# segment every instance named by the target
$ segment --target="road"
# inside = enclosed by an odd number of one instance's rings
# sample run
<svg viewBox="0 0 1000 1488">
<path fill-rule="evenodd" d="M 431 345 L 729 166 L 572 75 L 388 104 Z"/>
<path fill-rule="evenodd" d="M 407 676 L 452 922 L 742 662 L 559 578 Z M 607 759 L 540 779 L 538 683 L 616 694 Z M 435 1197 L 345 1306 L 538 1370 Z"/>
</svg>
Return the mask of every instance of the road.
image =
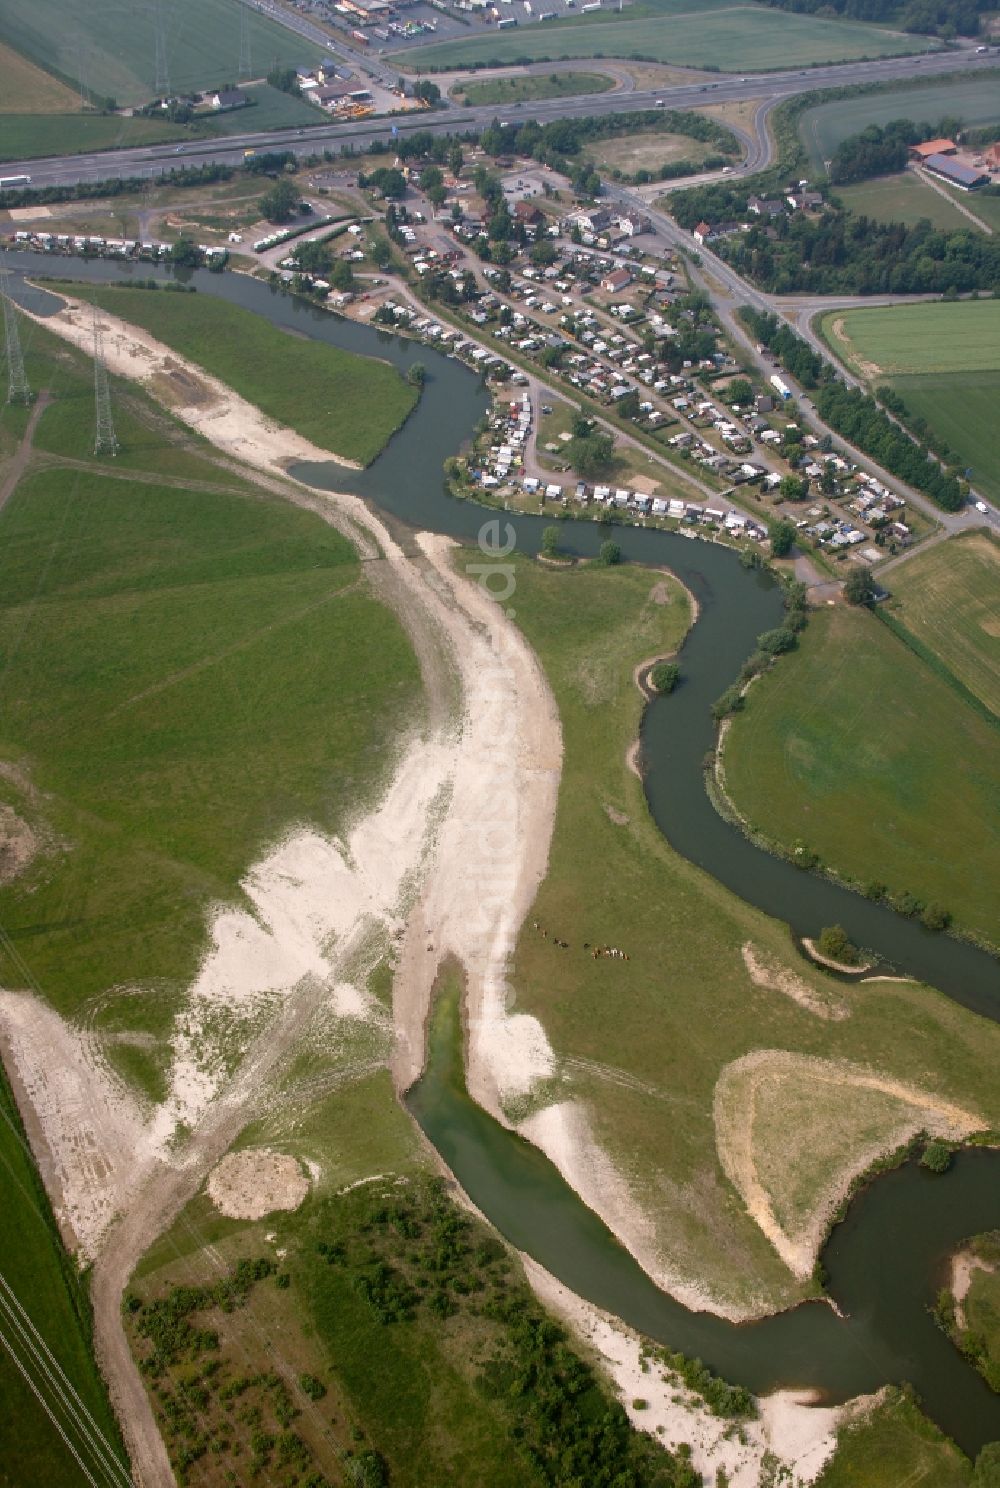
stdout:
<svg viewBox="0 0 1000 1488">
<path fill-rule="evenodd" d="M 436 134 L 480 130 L 496 118 L 496 107 L 451 107 L 393 118 L 324 124 L 300 134 L 285 130 L 258 132 L 176 146 L 149 146 L 87 154 L 5 162 L 4 176 L 27 174 L 35 187 L 136 176 L 153 176 L 178 167 L 210 163 L 241 164 L 245 150 L 290 150 L 302 156 L 348 144 L 361 151 L 374 142 L 390 144 L 394 127 L 400 136 L 418 129 Z M 914 57 L 893 58 L 745 77 L 726 76 L 712 83 L 685 82 L 672 87 L 537 101 L 501 111 L 512 122 L 522 116 L 543 123 L 558 119 L 654 108 L 660 98 L 671 108 L 692 108 L 734 101 L 757 100 L 768 109 L 790 97 L 825 87 L 877 83 L 952 74 L 966 75 L 995 68 L 996 56 L 978 56 L 968 48 Z M 767 158 L 767 146 L 758 142 L 757 170 Z M 353 65 L 371 67 L 369 58 L 351 57 Z"/>
</svg>

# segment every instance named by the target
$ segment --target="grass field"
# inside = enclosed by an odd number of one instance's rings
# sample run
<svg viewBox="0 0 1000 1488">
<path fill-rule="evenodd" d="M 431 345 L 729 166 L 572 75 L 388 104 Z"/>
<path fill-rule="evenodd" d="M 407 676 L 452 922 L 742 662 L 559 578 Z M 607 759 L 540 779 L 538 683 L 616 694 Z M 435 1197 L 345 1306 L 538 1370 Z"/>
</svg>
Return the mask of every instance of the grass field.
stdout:
<svg viewBox="0 0 1000 1488">
<path fill-rule="evenodd" d="M 995 1236 L 983 1238 L 978 1248 L 985 1253 L 990 1269 L 977 1268 L 973 1271 L 964 1305 L 966 1325 L 969 1332 L 983 1341 L 984 1347 L 980 1367 L 995 1389 L 1000 1383 L 1000 1273 L 995 1269 L 1000 1259 Z"/>
<path fill-rule="evenodd" d="M 1000 498 L 1000 441 L 996 439 L 994 413 L 1000 382 L 1000 300 L 983 300 L 948 304 L 936 303 L 829 312 L 820 319 L 822 333 L 835 352 L 861 375 L 873 382 L 888 382 L 901 395 L 911 415 L 924 418 L 972 473 L 973 484 L 990 498 Z"/>
<path fill-rule="evenodd" d="M 30 6 L 5 6 L 0 12 L 0 40 L 38 66 L 75 86 L 81 80 L 95 95 L 114 97 L 120 105 L 147 102 L 153 94 L 155 74 L 155 9 L 138 7 L 125 15 L 113 7 L 74 4 L 69 0 L 37 0 Z M 235 78 L 240 57 L 240 0 L 175 0 L 163 9 L 167 66 L 173 90 L 189 91 L 222 84 Z M 298 66 L 326 54 L 321 48 L 251 10 L 247 26 L 254 70 L 261 76 L 274 65 Z"/>
<path fill-rule="evenodd" d="M 919 1485 L 936 1488 L 967 1488 L 971 1475 L 971 1466 L 954 1445 L 941 1436 L 908 1396 L 897 1390 L 890 1390 L 887 1401 L 840 1433 L 836 1452 L 815 1483 L 815 1488 L 915 1488 Z"/>
<path fill-rule="evenodd" d="M 871 615 L 844 607 L 815 615 L 798 648 L 752 689 L 745 712 L 736 716 L 724 754 L 730 795 L 746 818 L 766 835 L 787 846 L 801 839 L 829 866 L 859 883 L 882 880 L 893 894 L 908 892 L 950 908 L 958 925 L 1000 943 L 1000 923 L 995 887 L 1000 871 L 1000 817 L 994 784 L 1000 761 L 1000 734 L 957 697 L 952 689 Z"/>
<path fill-rule="evenodd" d="M 411 65 L 420 71 L 570 58 L 621 57 L 697 66 L 714 65 L 725 71 L 762 71 L 858 58 L 897 55 L 926 49 L 924 39 L 853 22 L 740 6 L 695 10 L 684 0 L 684 10 L 669 9 L 669 24 L 660 15 L 643 19 L 605 18 L 601 24 L 564 20 L 536 25 L 522 32 L 506 32 L 421 48 L 412 54 Z"/>
<path fill-rule="evenodd" d="M 857 215 L 864 215 L 878 222 L 900 222 L 911 226 L 926 217 L 936 229 L 956 230 L 970 227 L 968 219 L 910 171 L 899 174 L 836 187 L 836 193 L 848 210 Z"/>
<path fill-rule="evenodd" d="M 980 191 L 969 193 L 962 192 L 957 188 L 952 188 L 941 182 L 948 196 L 956 201 L 960 201 L 996 233 L 1000 232 L 1000 197 L 987 195 Z M 1000 123 L 998 123 L 997 132 L 1000 136 Z"/>
<path fill-rule="evenodd" d="M 960 681 L 1000 719 L 1000 545 L 982 533 L 960 535 L 914 556 L 896 570 L 892 578 L 892 613 L 923 645 L 934 651 Z"/>
<path fill-rule="evenodd" d="M 397 624 L 370 596 L 353 550 L 320 518 L 267 497 L 207 462 L 206 449 L 140 396 L 114 391 L 122 451 L 111 478 L 92 456 L 92 374 L 85 358 L 35 332 L 27 361 L 33 384 L 56 394 L 37 426 L 36 446 L 58 463 L 25 475 L 0 518 L 0 637 L 5 659 L 0 757 L 19 766 L 41 798 L 4 781 L 4 799 L 64 849 L 43 853 L 25 875 L 0 890 L 0 920 L 46 996 L 66 1013 L 113 986 L 157 984 L 163 996 L 131 999 L 127 1015 L 143 1026 L 162 1029 L 201 952 L 208 905 L 234 896 L 245 868 L 292 821 L 311 821 L 331 830 L 388 766 L 384 748 L 398 709 L 412 709 L 417 693 L 416 662 Z M 8 450 L 24 412 L 7 408 L 0 421 Z M 22 974 L 0 959 L 0 985 L 24 985 Z M 65 456 L 95 468 L 64 468 Z"/>
<path fill-rule="evenodd" d="M 719 145 L 713 141 L 701 141 L 685 135 L 656 132 L 644 132 L 607 138 L 595 142 L 587 147 L 586 154 L 597 170 L 610 172 L 616 169 L 628 175 L 643 169 L 655 172 L 663 165 L 679 160 L 699 163 L 708 156 L 720 154 Z"/>
<path fill-rule="evenodd" d="M 111 1410 L 91 1354 L 89 1304 L 86 1292 L 63 1250 L 45 1193 L 26 1144 L 9 1088 L 0 1069 L 0 1157 L 4 1199 L 0 1209 L 0 1270 L 94 1419 L 98 1428 L 123 1458 Z M 76 1488 L 85 1480 L 66 1446 L 39 1406 L 4 1348 L 0 1348 L 0 1389 L 4 1405 L 0 1418 L 0 1482 L 7 1488 L 43 1483 L 52 1488 Z M 12 1333 L 5 1316 L 3 1333 Z M 71 1438 L 79 1448 L 79 1438 L 74 1432 Z"/>
<path fill-rule="evenodd" d="M 799 123 L 800 135 L 816 169 L 822 169 L 838 144 L 871 124 L 882 126 L 893 120 L 903 118 L 935 125 L 944 117 L 958 118 L 968 126 L 984 125 L 1000 119 L 996 80 L 992 77 L 975 77 L 967 79 L 946 79 L 898 89 L 879 89 L 868 94 L 830 101 L 802 114 Z"/>
<path fill-rule="evenodd" d="M 8 46 L 0 44 L 0 114 L 74 112 L 80 107 L 80 95 L 46 72 L 35 66 Z"/>
<path fill-rule="evenodd" d="M 858 370 L 871 377 L 934 373 L 977 372 L 1000 369 L 1000 300 L 987 299 L 952 303 L 935 302 L 830 312 L 823 318 L 823 332 Z"/>
<path fill-rule="evenodd" d="M 563 71 L 545 76 L 526 74 L 519 77 L 499 78 L 464 84 L 452 90 L 454 96 L 470 106 L 507 105 L 514 103 L 586 94 L 600 94 L 611 90 L 615 85 L 614 80 L 606 75 L 589 72 Z"/>
<path fill-rule="evenodd" d="M 752 1048 L 859 1062 L 959 1098 L 996 1104 L 996 1079 L 989 1059 L 970 1055 L 972 1029 L 978 1041 L 981 1021 L 926 988 L 887 984 L 878 998 L 831 980 L 795 956 L 785 928 L 755 911 L 675 854 L 649 817 L 641 784 L 624 764 L 642 704 L 631 675 L 637 661 L 676 646 L 687 622 L 687 604 L 669 580 L 667 605 L 652 599 L 661 575 L 633 568 L 553 570 L 517 562 L 517 619 L 538 653 L 557 698 L 564 732 L 564 766 L 548 872 L 519 940 L 511 978 L 517 1010 L 538 1015 L 559 1059 L 558 1098 L 583 1100 L 595 1132 L 643 1208 L 669 1269 L 736 1303 L 788 1303 L 809 1287 L 793 1282 L 720 1170 L 712 1110 L 721 1071 Z M 845 1157 L 844 1148 L 826 1165 L 827 1104 L 818 1101 L 797 1108 L 795 1191 L 805 1204 Z M 792 975 L 819 1005 L 842 998 L 851 1016 L 828 1022 L 777 989 L 751 980 L 741 951 L 750 941 L 764 960 Z M 773 1144 L 754 1148 L 761 1173 L 774 1174 L 788 1164 L 787 1126 L 772 1107 L 767 1124 Z M 575 950 L 584 943 L 620 945 L 630 953 L 628 964 L 594 959 Z M 552 947 L 553 933 L 570 942 L 572 955 Z M 535 919 L 551 933 L 546 941 L 532 927 Z M 1000 1050 L 1000 1028 L 985 1035 Z"/>
<path fill-rule="evenodd" d="M 371 462 L 414 408 L 419 395 L 389 363 L 352 354 L 326 343 L 290 336 L 249 311 L 208 296 L 169 295 L 118 287 L 103 287 L 96 291 L 97 303 L 143 329 L 222 380 L 270 416 L 331 453 L 365 465 Z"/>
</svg>

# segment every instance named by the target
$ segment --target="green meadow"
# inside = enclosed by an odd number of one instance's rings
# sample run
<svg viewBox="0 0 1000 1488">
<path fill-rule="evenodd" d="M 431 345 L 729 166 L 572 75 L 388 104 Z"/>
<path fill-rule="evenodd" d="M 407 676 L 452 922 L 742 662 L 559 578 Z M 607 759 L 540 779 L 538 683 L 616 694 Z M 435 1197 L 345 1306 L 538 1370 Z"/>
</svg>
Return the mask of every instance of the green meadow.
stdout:
<svg viewBox="0 0 1000 1488">
<path fill-rule="evenodd" d="M 723 3 L 695 8 L 686 0 L 669 5 L 645 4 L 642 19 L 629 18 L 634 12 L 568 19 L 421 48 L 404 58 L 412 68 L 422 71 L 574 58 L 632 58 L 699 67 L 711 64 L 723 71 L 768 71 L 817 63 L 895 55 L 926 50 L 926 40 L 860 23 Z"/>
<path fill-rule="evenodd" d="M 858 216 L 866 216 L 877 222 L 899 222 L 911 226 L 926 218 L 936 228 L 943 230 L 957 230 L 970 227 L 970 223 L 949 201 L 911 172 L 898 174 L 836 187 L 836 194 L 848 210 Z"/>
<path fill-rule="evenodd" d="M 957 926 L 1000 943 L 995 886 L 1000 875 L 1000 806 L 996 791 L 1000 734 L 870 613 L 845 607 L 816 613 L 795 649 L 751 688 L 745 711 L 735 716 L 725 749 L 726 786 L 738 809 L 757 830 L 789 848 L 800 839 L 829 867 L 860 885 L 881 880 L 895 896 L 908 893 L 950 909 Z"/>
<path fill-rule="evenodd" d="M 898 88 L 881 87 L 869 93 L 826 102 L 804 112 L 799 119 L 799 133 L 816 169 L 821 170 L 840 142 L 872 124 L 883 126 L 898 118 L 935 125 L 943 118 L 958 118 L 967 126 L 981 126 L 1000 120 L 997 79 L 993 76 L 951 77 Z"/>
<path fill-rule="evenodd" d="M 452 90 L 453 94 L 461 97 L 462 102 L 470 106 L 498 105 L 505 106 L 515 103 L 586 94 L 600 94 L 611 90 L 615 85 L 614 80 L 606 75 L 587 72 L 563 71 L 545 75 L 525 73 L 517 76 L 464 83 Z"/>
</svg>

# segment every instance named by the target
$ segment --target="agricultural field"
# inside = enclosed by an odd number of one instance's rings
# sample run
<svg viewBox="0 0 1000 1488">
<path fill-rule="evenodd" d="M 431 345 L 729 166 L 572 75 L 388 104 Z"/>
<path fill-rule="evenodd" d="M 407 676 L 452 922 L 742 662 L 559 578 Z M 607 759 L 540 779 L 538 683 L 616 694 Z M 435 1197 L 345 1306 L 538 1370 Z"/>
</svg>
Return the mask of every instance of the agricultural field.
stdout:
<svg viewBox="0 0 1000 1488">
<path fill-rule="evenodd" d="M 911 1398 L 901 1390 L 888 1391 L 887 1398 L 840 1433 L 836 1452 L 815 1483 L 815 1488 L 906 1488 L 920 1484 L 942 1488 L 968 1488 L 971 1476 L 971 1466 L 954 1445 L 942 1436 L 919 1410 Z"/>
<path fill-rule="evenodd" d="M 1000 719 L 1000 544 L 981 532 L 959 535 L 914 556 L 893 572 L 891 613 L 922 645 L 934 653 L 951 673 Z"/>
<path fill-rule="evenodd" d="M 229 385 L 271 417 L 341 458 L 368 465 L 415 407 L 419 395 L 389 363 L 358 356 L 322 342 L 292 337 L 249 311 L 208 296 L 164 294 L 118 287 L 101 287 L 94 296 L 105 309 L 142 328 Z"/>
<path fill-rule="evenodd" d="M 515 103 L 586 94 L 600 94 L 612 90 L 615 85 L 614 79 L 604 74 L 590 72 L 562 71 L 544 75 L 525 73 L 519 76 L 492 79 L 458 85 L 451 91 L 454 98 L 469 106 L 508 106 Z"/>
<path fill-rule="evenodd" d="M 754 1167 L 790 1234 L 801 1234 L 852 1147 L 831 1145 L 829 1133 L 843 1131 L 848 1076 L 838 1061 L 864 1064 L 962 1100 L 995 1103 L 995 1073 L 987 1061 L 969 1060 L 970 1014 L 916 984 L 887 984 L 878 999 L 831 979 L 796 956 L 785 928 L 754 910 L 674 853 L 649 816 L 641 783 L 624 764 L 642 709 L 632 670 L 642 659 L 676 649 L 690 618 L 686 596 L 669 576 L 636 569 L 553 568 L 517 561 L 517 618 L 541 660 L 558 702 L 564 742 L 563 774 L 548 871 L 517 944 L 511 979 L 517 1011 L 537 1015 L 556 1054 L 558 1078 L 506 1112 L 530 1135 L 545 1128 L 547 1101 L 579 1100 L 594 1131 L 655 1235 L 656 1254 L 672 1277 L 693 1280 L 734 1307 L 783 1306 L 811 1291 L 808 1280 L 796 1281 L 734 1193 L 721 1167 L 718 1144 L 727 1136 L 713 1116 L 721 1076 L 750 1049 L 786 1051 L 785 1077 L 760 1088 L 753 1129 Z M 809 1099 L 787 1103 L 812 1070 L 802 1055 L 830 1060 L 831 1086 L 809 1085 Z M 868 1130 L 884 1130 L 876 1101 L 855 1088 L 848 1103 Z M 631 959 L 618 963 L 576 954 L 585 942 L 625 947 Z M 553 934 L 568 941 L 572 955 L 553 947 Z M 712 1017 L 705 1017 L 705 987 L 711 987 Z M 584 1198 L 599 1208 L 605 1196 L 594 1191 Z M 986 1035 L 1000 1047 L 1000 1029 Z"/>
<path fill-rule="evenodd" d="M 542 23 L 522 32 L 506 32 L 420 48 L 406 61 L 420 72 L 509 63 L 595 57 L 631 58 L 699 67 L 711 65 L 725 71 L 767 71 L 780 67 L 804 67 L 813 63 L 905 54 L 927 49 L 926 40 L 859 23 L 742 6 L 716 5 L 691 9 L 690 0 L 678 0 L 678 6 L 658 7 L 656 18 L 632 19 L 606 15 L 600 23 L 588 24 L 591 17 Z"/>
<path fill-rule="evenodd" d="M 994 785 L 1000 746 L 995 728 L 955 695 L 955 691 L 872 615 L 845 607 L 815 614 L 798 647 L 752 688 L 745 711 L 735 717 L 725 748 L 726 783 L 732 800 L 756 830 L 789 848 L 801 840 L 830 868 L 861 885 L 880 880 L 895 897 L 907 893 L 946 906 L 958 927 L 1000 944 L 1000 926 L 995 888 L 1000 869 L 1000 822 Z"/>
<path fill-rule="evenodd" d="M 81 107 L 79 93 L 34 65 L 8 46 L 0 44 L 0 114 L 35 113 L 73 113 Z"/>
<path fill-rule="evenodd" d="M 966 126 L 981 126 L 1000 120 L 996 76 L 950 79 L 898 88 L 880 87 L 877 91 L 830 101 L 804 112 L 799 119 L 799 134 L 816 170 L 822 170 L 838 144 L 872 124 L 882 126 L 894 120 L 904 118 L 934 126 L 943 118 L 959 118 Z"/>
<path fill-rule="evenodd" d="M 154 6 L 130 11 L 125 25 L 121 12 L 112 7 L 73 4 L 70 0 L 36 0 L 31 6 L 5 6 L 0 13 L 0 41 L 40 68 L 75 87 L 83 84 L 94 96 L 114 98 L 120 106 L 146 103 L 153 94 L 155 74 Z M 175 0 L 163 9 L 167 66 L 172 89 L 181 92 L 218 86 L 235 78 L 240 56 L 240 0 Z M 326 54 L 321 48 L 250 9 L 249 38 L 253 68 L 261 75 L 275 65 L 298 66 Z"/>
<path fill-rule="evenodd" d="M 837 186 L 834 191 L 847 210 L 858 216 L 864 215 L 878 222 L 898 222 L 912 226 L 922 219 L 927 218 L 934 228 L 946 231 L 970 227 L 969 220 L 937 192 L 913 173 L 907 171 L 900 174 Z"/>
<path fill-rule="evenodd" d="M 974 486 L 992 499 L 1000 498 L 1000 445 L 995 437 L 994 412 L 1000 380 L 1000 301 L 984 300 L 950 304 L 936 303 L 829 312 L 820 319 L 822 333 L 837 355 L 872 383 L 888 382 L 902 398 L 913 418 L 923 418 L 959 457 L 964 467 L 971 470 Z"/>
<path fill-rule="evenodd" d="M 122 454 L 110 474 L 92 455 L 93 380 L 87 360 L 34 329 L 26 364 L 34 386 L 54 393 L 37 426 L 36 444 L 53 462 L 24 476 L 1 516 L 0 634 L 6 655 L 3 754 L 18 769 L 5 786 L 12 805 L 50 846 L 22 875 L 0 889 L 0 915 L 9 938 L 0 961 L 0 985 L 23 985 L 24 966 L 58 1011 L 70 1015 L 98 997 L 103 1018 L 158 1033 L 170 1022 L 177 991 L 190 980 L 202 955 L 207 908 L 235 896 L 246 867 L 294 820 L 334 830 L 348 804 L 376 786 L 388 764 L 382 748 L 396 717 L 417 705 L 417 664 L 395 620 L 370 597 L 354 550 L 320 518 L 262 494 L 208 460 L 210 450 L 137 395 L 113 385 Z M 158 1093 L 163 1050 L 112 1039 L 111 1059 L 151 1094 Z M 109 987 L 156 987 L 158 995 L 105 998 Z"/>
</svg>

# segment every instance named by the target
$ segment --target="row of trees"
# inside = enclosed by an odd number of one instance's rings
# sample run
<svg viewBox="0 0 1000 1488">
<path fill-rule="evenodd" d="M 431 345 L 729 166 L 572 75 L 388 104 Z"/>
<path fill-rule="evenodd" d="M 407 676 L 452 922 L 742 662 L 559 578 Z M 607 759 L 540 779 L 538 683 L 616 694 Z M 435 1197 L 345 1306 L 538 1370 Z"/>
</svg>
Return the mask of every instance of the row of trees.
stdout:
<svg viewBox="0 0 1000 1488">
<path fill-rule="evenodd" d="M 954 470 L 946 469 L 882 409 L 876 399 L 838 379 L 832 367 L 773 314 L 763 314 L 744 306 L 739 314 L 756 339 L 776 355 L 788 371 L 810 389 L 816 389 L 815 402 L 819 414 L 830 427 L 894 475 L 928 495 L 947 511 L 958 510 L 964 502 L 966 491 Z M 896 398 L 897 409 L 905 413 L 904 404 Z"/>
<path fill-rule="evenodd" d="M 936 138 L 957 136 L 961 130 L 961 120 L 945 117 L 934 123 L 913 121 L 903 118 L 891 121 L 883 127 L 873 124 L 844 140 L 835 148 L 829 167 L 829 176 L 832 182 L 842 184 L 901 171 L 907 163 L 909 147 L 921 141 Z"/>
<path fill-rule="evenodd" d="M 797 13 L 832 13 L 867 22 L 890 23 L 906 32 L 937 35 L 944 39 L 951 39 L 957 35 L 976 35 L 980 28 L 980 14 L 990 8 L 990 0 L 764 0 L 769 5 Z"/>
</svg>

